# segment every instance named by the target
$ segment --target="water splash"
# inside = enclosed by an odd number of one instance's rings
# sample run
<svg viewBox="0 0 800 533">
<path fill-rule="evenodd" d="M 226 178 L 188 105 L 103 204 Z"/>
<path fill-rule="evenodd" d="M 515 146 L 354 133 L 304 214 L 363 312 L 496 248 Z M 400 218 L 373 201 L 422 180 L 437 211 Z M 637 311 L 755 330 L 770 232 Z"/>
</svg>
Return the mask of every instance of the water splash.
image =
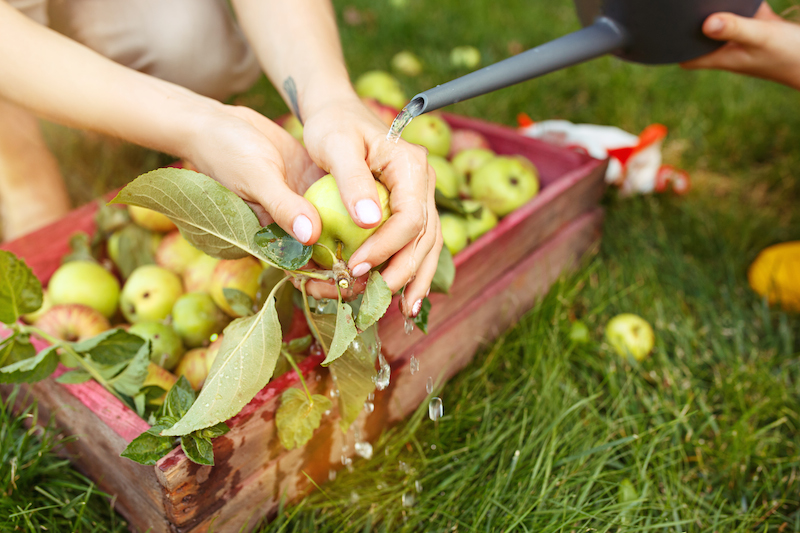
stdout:
<svg viewBox="0 0 800 533">
<path fill-rule="evenodd" d="M 402 133 L 405 128 L 418 113 L 422 110 L 423 104 L 422 100 L 414 100 L 403 108 L 394 120 L 387 135 L 387 140 L 396 143 L 400 138 Z"/>
<path fill-rule="evenodd" d="M 411 375 L 414 375 L 418 370 L 419 372 L 420 361 L 413 355 L 412 355 L 409 362 L 409 367 Z"/>
<path fill-rule="evenodd" d="M 403 507 L 413 507 L 415 504 L 415 498 L 413 494 L 411 493 L 403 493 L 402 497 L 401 498 L 401 502 Z"/>
<path fill-rule="evenodd" d="M 412 319 L 408 317 L 404 317 L 404 331 L 406 335 L 410 335 L 414 330 L 415 329 L 415 325 Z"/>
<path fill-rule="evenodd" d="M 361 442 L 355 442 L 355 453 L 361 457 L 368 460 L 372 458 L 373 452 L 373 448 L 371 444 L 366 441 Z"/>
<path fill-rule="evenodd" d="M 374 412 L 375 406 L 373 402 L 367 401 L 364 405 L 364 409 L 367 413 L 371 413 Z"/>
<path fill-rule="evenodd" d="M 430 400 L 428 408 L 429 418 L 433 421 L 438 421 L 443 415 L 443 403 L 440 397 L 435 397 Z"/>
<path fill-rule="evenodd" d="M 375 378 L 375 383 L 377 390 L 381 391 L 384 390 L 389 386 L 391 370 L 390 366 L 381 352 L 378 356 L 379 369 L 378 373 Z"/>
</svg>

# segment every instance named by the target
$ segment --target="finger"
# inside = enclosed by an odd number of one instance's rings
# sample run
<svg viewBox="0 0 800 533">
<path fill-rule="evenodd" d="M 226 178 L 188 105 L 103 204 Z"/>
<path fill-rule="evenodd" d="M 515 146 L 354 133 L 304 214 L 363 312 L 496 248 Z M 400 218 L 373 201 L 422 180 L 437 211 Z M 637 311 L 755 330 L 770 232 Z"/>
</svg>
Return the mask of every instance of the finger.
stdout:
<svg viewBox="0 0 800 533">
<path fill-rule="evenodd" d="M 306 293 L 316 299 L 338 299 L 338 294 L 336 286 L 333 281 L 327 281 L 309 280 L 306 284 Z M 342 290 L 342 296 L 344 301 L 349 301 L 365 291 L 367 278 L 366 276 L 356 280 L 350 288 Z M 297 278 L 292 278 L 292 282 L 299 291 L 301 288 L 301 280 Z"/>
<path fill-rule="evenodd" d="M 443 240 L 441 236 L 441 232 L 437 230 L 437 237 L 433 246 L 430 251 L 424 258 L 415 278 L 409 284 L 404 292 L 406 298 L 402 299 L 406 309 L 401 309 L 405 315 L 413 317 L 417 316 L 421 307 L 422 301 L 430 292 L 430 287 L 438 266 L 439 255 L 443 246 Z"/>
<path fill-rule="evenodd" d="M 382 273 L 384 280 L 393 293 L 408 285 L 418 275 L 420 269 L 436 243 L 437 237 L 440 233 L 438 217 L 434 217 L 434 219 L 429 221 L 426 231 L 419 239 L 409 243 L 399 251 L 395 253 L 389 261 L 386 268 Z"/>
<path fill-rule="evenodd" d="M 362 228 L 372 228 L 379 224 L 383 218 L 381 206 L 374 177 L 366 161 L 366 148 L 362 139 L 357 136 L 334 135 L 328 137 L 321 148 L 321 159 L 326 163 L 337 183 L 343 203 L 354 222 Z"/>
<path fill-rule="evenodd" d="M 771 31 L 769 22 L 736 15 L 729 13 L 718 13 L 708 17 L 703 25 L 703 33 L 710 38 L 721 41 L 728 41 L 750 47 L 761 47 L 769 37 Z"/>
</svg>

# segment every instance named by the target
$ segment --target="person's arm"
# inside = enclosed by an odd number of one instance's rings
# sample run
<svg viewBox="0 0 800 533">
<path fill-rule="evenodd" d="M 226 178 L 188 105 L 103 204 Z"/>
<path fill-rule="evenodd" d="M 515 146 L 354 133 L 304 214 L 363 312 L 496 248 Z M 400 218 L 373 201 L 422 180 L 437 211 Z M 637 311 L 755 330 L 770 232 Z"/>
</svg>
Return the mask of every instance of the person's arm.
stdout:
<svg viewBox="0 0 800 533">
<path fill-rule="evenodd" d="M 709 16 L 704 23 L 703 32 L 712 39 L 728 42 L 715 52 L 694 60 L 681 64 L 686 69 L 720 69 L 770 80 L 778 82 L 800 90 L 800 24 L 790 22 L 775 14 L 765 1 L 753 18 L 742 17 L 729 13 L 719 13 Z"/>
<path fill-rule="evenodd" d="M 350 258 L 349 265 L 355 275 L 362 275 L 370 268 L 390 260 L 382 275 L 393 292 L 406 286 L 404 313 L 413 314 L 426 294 L 435 272 L 442 241 L 434 199 L 434 173 L 427 163 L 425 150 L 401 140 L 397 145 L 386 140 L 387 127 L 361 103 L 350 82 L 339 41 L 334 11 L 329 1 L 320 0 L 233 0 L 239 20 L 265 71 L 292 110 L 304 124 L 304 141 L 311 157 L 317 165 L 335 176 L 345 205 L 356 223 L 362 227 L 374 227 L 380 219 L 377 194 L 373 181 L 373 171 L 390 191 L 390 205 L 394 215 Z M 314 241 L 319 234 L 319 228 L 315 227 Z M 327 296 L 335 296 L 335 291 L 329 290 Z"/>
</svg>

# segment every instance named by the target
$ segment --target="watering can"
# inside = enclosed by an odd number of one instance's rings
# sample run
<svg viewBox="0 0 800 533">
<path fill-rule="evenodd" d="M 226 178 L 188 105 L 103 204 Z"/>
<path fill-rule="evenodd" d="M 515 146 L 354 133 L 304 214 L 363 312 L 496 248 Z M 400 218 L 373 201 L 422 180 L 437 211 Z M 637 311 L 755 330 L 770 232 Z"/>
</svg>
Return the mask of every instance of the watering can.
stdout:
<svg viewBox="0 0 800 533">
<path fill-rule="evenodd" d="M 663 64 L 683 62 L 710 53 L 724 44 L 705 37 L 701 29 L 706 17 L 717 12 L 728 12 L 750 17 L 755 14 L 763 0 L 575 0 L 576 10 L 584 28 L 580 30 L 416 95 L 405 108 L 414 116 L 499 89 L 608 54 L 630 61 L 646 64 Z"/>
</svg>

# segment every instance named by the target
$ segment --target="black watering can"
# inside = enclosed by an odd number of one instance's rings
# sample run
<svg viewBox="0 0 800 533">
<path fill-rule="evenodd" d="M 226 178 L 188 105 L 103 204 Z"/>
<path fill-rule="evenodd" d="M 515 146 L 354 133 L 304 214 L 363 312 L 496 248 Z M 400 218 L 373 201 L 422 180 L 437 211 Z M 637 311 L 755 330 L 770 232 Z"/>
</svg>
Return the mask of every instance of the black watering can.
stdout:
<svg viewBox="0 0 800 533">
<path fill-rule="evenodd" d="M 724 43 L 709 39 L 702 34 L 702 24 L 709 15 L 718 12 L 730 12 L 743 16 L 753 16 L 763 0 L 574 0 L 583 29 L 421 93 L 414 97 L 405 108 L 414 116 L 499 89 L 611 53 L 623 59 L 644 64 L 662 64 L 683 62 L 712 52 Z"/>
</svg>

